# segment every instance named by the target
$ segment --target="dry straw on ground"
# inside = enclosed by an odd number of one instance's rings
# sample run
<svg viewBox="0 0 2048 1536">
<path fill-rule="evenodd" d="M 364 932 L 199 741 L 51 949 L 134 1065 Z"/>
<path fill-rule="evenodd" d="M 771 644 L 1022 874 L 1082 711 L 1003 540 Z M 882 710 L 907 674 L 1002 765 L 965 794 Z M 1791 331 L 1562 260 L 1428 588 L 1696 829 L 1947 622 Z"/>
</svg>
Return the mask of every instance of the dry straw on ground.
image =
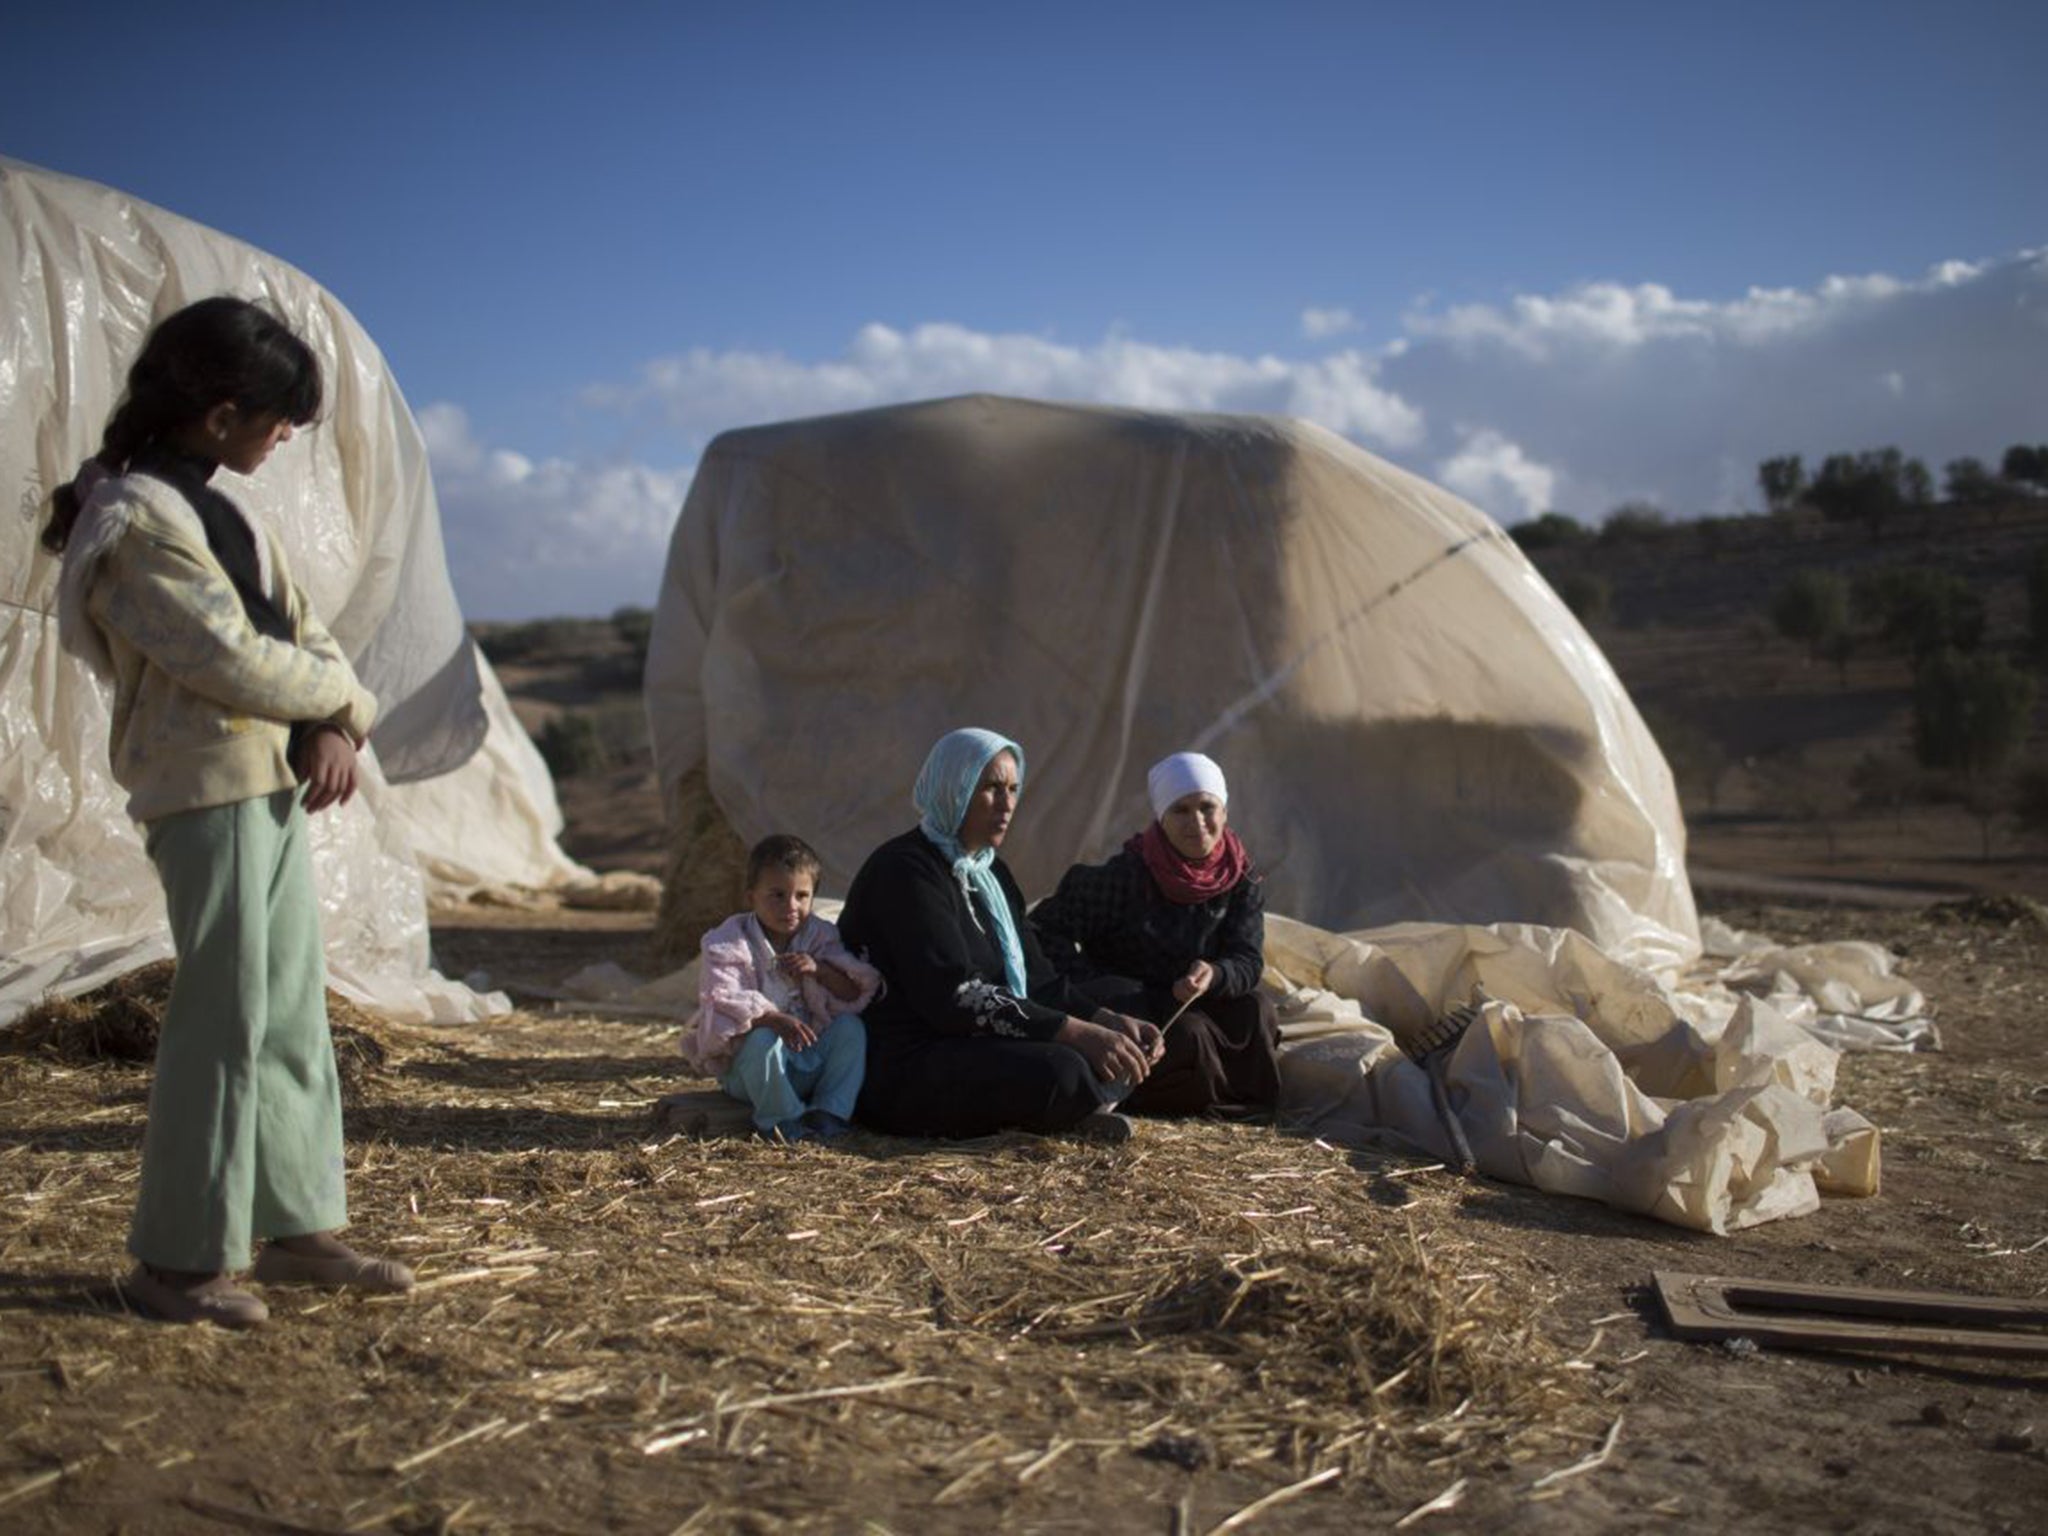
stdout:
<svg viewBox="0 0 2048 1536">
<path fill-rule="evenodd" d="M 1258 1126 L 1151 1124 L 1120 1150 L 1023 1136 L 953 1146 L 858 1136 L 834 1149 L 662 1136 L 649 1130 L 653 1100 L 679 1084 L 670 1032 L 639 1024 L 520 1015 L 487 1027 L 437 1032 L 369 1022 L 386 1055 L 349 1114 L 353 1214 L 366 1240 L 413 1261 L 424 1283 L 404 1300 L 285 1299 L 273 1328 L 238 1341 L 72 1311 L 109 1304 L 88 1278 L 116 1268 L 147 1076 L 120 1059 L 85 1065 L 79 1037 L 107 1038 L 124 993 L 0 1062 L 9 1148 L 0 1158 L 0 1269 L 81 1278 L 47 1286 L 40 1343 L 17 1336 L 9 1352 L 56 1373 L 96 1372 L 89 1395 L 59 1387 L 0 1467 L 0 1498 L 55 1469 L 76 1468 L 30 1491 L 51 1515 L 153 1496 L 150 1469 L 168 1465 L 204 1498 L 244 1508 L 233 1486 L 268 1488 L 267 1517 L 322 1529 L 677 1529 L 842 1529 L 849 1510 L 894 1529 L 1160 1529 L 1156 1506 L 1214 1487 L 1233 1510 L 1278 1494 L 1301 1502 L 1342 1492 L 1410 1509 L 1466 1471 L 1531 1461 L 1531 1475 L 1584 1457 L 1611 1424 L 1609 1364 L 1565 1356 L 1538 1328 L 1536 1298 L 1441 1226 L 1460 1187 Z M 289 1428 L 274 1453 L 290 1475 L 218 1485 L 203 1475 L 239 1444 L 249 1371 Z M 171 1376 L 189 1384 L 186 1409 L 165 1419 L 149 1385 Z M 1075 1505 L 1076 1489 L 1122 1490 L 1130 1517 Z"/>
</svg>

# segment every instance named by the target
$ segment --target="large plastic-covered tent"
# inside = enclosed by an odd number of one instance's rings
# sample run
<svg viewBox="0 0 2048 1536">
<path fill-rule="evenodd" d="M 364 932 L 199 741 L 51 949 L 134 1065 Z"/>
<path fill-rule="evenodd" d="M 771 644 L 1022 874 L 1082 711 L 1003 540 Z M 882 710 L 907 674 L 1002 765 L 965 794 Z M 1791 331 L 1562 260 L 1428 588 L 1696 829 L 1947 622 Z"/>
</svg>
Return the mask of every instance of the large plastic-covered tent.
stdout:
<svg viewBox="0 0 2048 1536">
<path fill-rule="evenodd" d="M 423 439 L 378 349 L 344 307 L 299 270 L 241 242 L 102 186 L 0 158 L 0 278 L 12 296 L 0 334 L 0 484 L 11 512 L 0 529 L 0 1023 L 47 993 L 71 994 L 170 951 L 157 883 L 107 766 L 108 699 L 102 685 L 58 644 L 54 608 L 58 563 L 38 542 L 50 495 L 94 448 L 146 330 L 161 316 L 196 298 L 227 292 L 272 306 L 316 349 L 329 382 L 325 419 L 281 448 L 259 474 L 233 487 L 239 504 L 278 530 L 297 578 L 382 705 L 362 794 L 349 807 L 314 818 L 314 851 L 335 985 L 401 1017 L 471 1017 L 493 1005 L 431 972 L 425 909 L 428 882 L 550 885 L 581 872 L 555 846 L 561 820 L 546 770 L 465 631 L 448 577 Z"/>
<path fill-rule="evenodd" d="M 913 822 L 908 791 L 929 742 L 954 725 L 984 725 L 1015 737 L 1028 753 L 1028 786 L 1005 852 L 1028 895 L 1044 894 L 1071 861 L 1104 857 L 1146 821 L 1145 768 L 1174 749 L 1207 751 L 1230 776 L 1232 820 L 1266 874 L 1268 907 L 1335 930 L 1412 919 L 1573 927 L 1618 954 L 1683 956 L 1699 948 L 1679 808 L 1665 761 L 1612 670 L 1579 624 L 1496 523 L 1463 501 L 1320 428 L 1297 420 L 1160 413 L 971 396 L 731 431 L 709 445 L 675 530 L 652 635 L 646 692 L 658 772 L 673 822 L 696 824 L 704 788 L 742 841 L 791 829 L 821 850 L 827 888 L 844 884 L 873 845 Z"/>
</svg>

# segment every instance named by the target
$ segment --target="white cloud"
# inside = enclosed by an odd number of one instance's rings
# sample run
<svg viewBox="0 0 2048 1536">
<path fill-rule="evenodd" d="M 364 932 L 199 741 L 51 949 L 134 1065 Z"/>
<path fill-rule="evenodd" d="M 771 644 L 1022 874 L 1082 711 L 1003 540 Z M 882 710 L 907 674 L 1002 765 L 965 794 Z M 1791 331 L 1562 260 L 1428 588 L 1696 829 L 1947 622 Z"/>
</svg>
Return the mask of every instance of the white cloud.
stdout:
<svg viewBox="0 0 2048 1536">
<path fill-rule="evenodd" d="M 1714 340 L 1743 344 L 1848 321 L 1907 293 L 1928 293 L 1969 283 L 1987 269 L 1965 261 L 1937 263 L 1919 282 L 1906 282 L 1881 274 L 1827 277 L 1813 290 L 1753 287 L 1735 301 L 1683 300 L 1663 284 L 1584 283 L 1557 295 L 1518 295 L 1503 308 L 1487 305 L 1454 306 L 1441 314 L 1412 310 L 1406 322 L 1412 335 L 1471 346 L 1497 345 L 1538 360 L 1579 350 L 1640 346 L 1667 339 Z"/>
<path fill-rule="evenodd" d="M 626 604 L 652 605 L 665 559 L 669 533 L 687 486 L 689 471 L 664 471 L 633 463 L 580 463 L 562 459 L 533 460 L 513 450 L 491 447 L 474 437 L 465 411 L 453 404 L 435 403 L 417 413 L 427 443 L 457 597 L 471 618 L 516 619 L 559 614 L 602 614 Z"/>
<path fill-rule="evenodd" d="M 1595 521 L 1625 500 L 1648 500 L 1681 517 L 1756 507 L 1755 467 L 1764 458 L 1790 451 L 1810 460 L 1892 444 L 1938 473 L 1948 460 L 1968 455 L 1993 462 L 2008 444 L 2039 437 L 2039 400 L 2048 397 L 2048 253 L 2030 251 L 1998 262 L 1945 261 L 1910 281 L 1881 274 L 1828 278 L 1807 289 L 1755 288 L 1727 302 L 1687 298 L 1662 285 L 1586 284 L 1555 295 L 1522 295 L 1505 304 L 1410 313 L 1406 348 L 1379 356 L 1375 381 L 1432 420 L 1453 421 L 1512 445 L 1555 476 L 1547 504 Z M 1469 478 L 1466 493 L 1498 517 L 1516 518 L 1529 506 L 1529 489 L 1471 459 L 1471 444 L 1431 441 L 1427 446 Z"/>
<path fill-rule="evenodd" d="M 1467 430 L 1457 451 L 1437 465 L 1437 477 L 1444 486 L 1478 505 L 1499 507 L 1505 502 L 1524 516 L 1537 516 L 1551 507 L 1557 477 L 1551 469 L 1530 459 L 1520 446 L 1490 429 Z"/>
<path fill-rule="evenodd" d="M 437 476 L 444 474 L 473 474 L 482 467 L 483 451 L 471 434 L 467 413 L 455 404 L 432 403 L 416 411 L 416 419 L 425 441 L 431 465 Z"/>
<path fill-rule="evenodd" d="M 1321 340 L 1357 329 L 1357 322 L 1350 309 L 1339 307 L 1324 308 L 1310 307 L 1303 310 L 1300 319 L 1301 334 L 1308 340 Z"/>
<path fill-rule="evenodd" d="M 1688 298 L 1661 284 L 1594 283 L 1490 306 L 1422 307 L 1405 319 L 1406 334 L 1375 353 L 1354 346 L 1308 360 L 1161 346 L 1116 333 L 1085 347 L 943 323 L 862 326 L 837 356 L 807 360 L 767 351 L 690 350 L 654 359 L 631 381 L 587 392 L 583 403 L 662 443 L 672 463 L 689 461 L 718 431 L 755 423 L 960 393 L 987 392 L 1165 410 L 1273 413 L 1306 417 L 1436 478 L 1505 522 L 1555 508 L 1594 522 L 1624 501 L 1645 500 L 1681 517 L 1756 505 L 1755 465 L 1782 452 L 1809 458 L 1894 444 L 1935 471 L 1965 455 L 1994 463 L 2009 444 L 2041 439 L 2039 401 L 2048 397 L 2048 250 L 1995 262 L 1943 261 L 1917 280 L 1878 275 L 1829 278 L 1809 288 L 1754 288 L 1728 301 Z M 651 601 L 688 471 L 540 458 L 479 440 L 459 407 L 435 404 L 422 411 L 464 606 L 483 618 L 608 611 L 622 603 Z"/>
<path fill-rule="evenodd" d="M 919 399 L 983 392 L 1046 399 L 1111 403 L 1141 409 L 1285 414 L 1305 417 L 1374 445 L 1393 449 L 1417 446 L 1426 434 L 1422 414 L 1377 383 L 1378 362 L 1356 349 L 1306 361 L 1153 345 L 1117 335 L 1083 348 L 1028 335 L 983 333 L 950 323 L 928 323 L 903 331 L 876 323 L 862 327 L 840 358 L 806 363 L 775 353 L 697 349 L 650 362 L 635 385 L 587 391 L 587 405 L 630 413 L 649 412 L 695 447 L 729 427 Z"/>
</svg>

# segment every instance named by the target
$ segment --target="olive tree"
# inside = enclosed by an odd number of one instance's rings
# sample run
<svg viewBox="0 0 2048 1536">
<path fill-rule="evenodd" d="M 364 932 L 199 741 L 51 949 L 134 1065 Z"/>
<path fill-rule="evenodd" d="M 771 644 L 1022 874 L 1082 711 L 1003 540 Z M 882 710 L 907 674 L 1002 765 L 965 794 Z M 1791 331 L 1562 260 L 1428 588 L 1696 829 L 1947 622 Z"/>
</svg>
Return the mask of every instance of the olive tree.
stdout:
<svg viewBox="0 0 2048 1536">
<path fill-rule="evenodd" d="M 2007 449 L 2001 462 L 2001 474 L 2006 481 L 2025 486 L 2037 491 L 2048 491 L 2048 444 L 2038 445 L 2015 444 Z"/>
<path fill-rule="evenodd" d="M 1807 488 L 1806 474 L 1801 457 L 1795 454 L 1764 459 L 1759 465 L 1758 480 L 1767 508 L 1773 513 L 1786 513 L 1798 504 Z"/>
<path fill-rule="evenodd" d="M 1779 634 L 1806 646 L 1811 657 L 1832 659 L 1844 673 L 1851 645 L 1849 583 L 1841 574 L 1807 568 L 1794 573 L 1775 590 L 1768 613 Z"/>
<path fill-rule="evenodd" d="M 1924 767 L 1952 774 L 1961 781 L 1966 802 L 1979 819 L 1985 859 L 1990 857 L 1990 827 L 1997 808 L 1990 781 L 2020 749 L 2030 724 L 2036 692 L 2035 680 L 1998 655 L 1943 649 L 1924 659 L 1916 669 L 1913 690 L 1913 739 L 1916 756 Z"/>
<path fill-rule="evenodd" d="M 1859 576 L 1854 589 L 1854 606 L 1868 617 L 1884 643 L 1918 661 L 1944 649 L 1973 652 L 1983 643 L 1987 621 L 1984 601 L 1968 581 L 1957 573 L 1923 566 L 1893 565 Z"/>
<path fill-rule="evenodd" d="M 1944 468 L 1944 481 L 1946 496 L 1949 501 L 1961 505 L 1982 505 L 1998 501 L 2009 491 L 2004 481 L 1981 461 L 1971 456 L 1950 461 Z"/>
</svg>

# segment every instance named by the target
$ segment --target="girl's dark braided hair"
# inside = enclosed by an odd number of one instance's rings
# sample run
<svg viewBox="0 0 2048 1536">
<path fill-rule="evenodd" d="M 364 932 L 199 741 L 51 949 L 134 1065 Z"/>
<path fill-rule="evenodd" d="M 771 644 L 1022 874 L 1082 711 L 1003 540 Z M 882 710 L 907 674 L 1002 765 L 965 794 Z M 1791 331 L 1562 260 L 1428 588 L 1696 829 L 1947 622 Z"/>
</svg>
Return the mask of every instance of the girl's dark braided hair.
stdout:
<svg viewBox="0 0 2048 1536">
<path fill-rule="evenodd" d="M 169 315 L 153 328 L 129 373 L 125 395 L 106 426 L 95 458 L 108 474 L 121 474 L 145 446 L 178 434 L 225 401 L 245 414 L 277 414 L 298 427 L 311 421 L 319 411 L 323 393 L 321 369 L 313 352 L 281 319 L 256 304 L 226 295 L 200 300 Z M 41 537 L 45 548 L 60 553 L 67 544 L 82 504 L 75 481 L 59 487 L 52 497 L 52 513 Z"/>
</svg>

